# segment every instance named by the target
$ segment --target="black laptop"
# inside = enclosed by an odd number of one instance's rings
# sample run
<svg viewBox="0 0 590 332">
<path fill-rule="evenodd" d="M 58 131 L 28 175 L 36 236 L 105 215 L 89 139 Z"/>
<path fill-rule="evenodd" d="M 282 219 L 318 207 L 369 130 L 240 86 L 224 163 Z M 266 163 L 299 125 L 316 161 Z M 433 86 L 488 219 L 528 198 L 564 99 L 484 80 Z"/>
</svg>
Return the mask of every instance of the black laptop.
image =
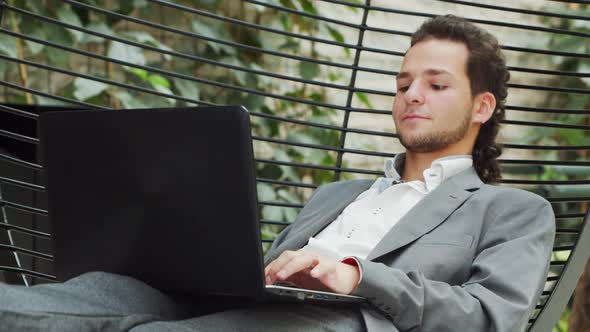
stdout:
<svg viewBox="0 0 590 332">
<path fill-rule="evenodd" d="M 306 299 L 334 302 L 361 302 L 364 298 L 330 293 L 264 285 L 263 259 L 257 214 L 256 183 L 248 111 L 242 106 L 216 106 L 164 109 L 64 111 L 43 113 L 39 120 L 39 135 L 48 193 L 49 220 L 52 228 L 57 280 L 63 281 L 89 271 L 104 271 L 135 277 L 163 291 L 188 294 L 227 295 L 264 300 L 270 292 L 301 300 Z"/>
</svg>

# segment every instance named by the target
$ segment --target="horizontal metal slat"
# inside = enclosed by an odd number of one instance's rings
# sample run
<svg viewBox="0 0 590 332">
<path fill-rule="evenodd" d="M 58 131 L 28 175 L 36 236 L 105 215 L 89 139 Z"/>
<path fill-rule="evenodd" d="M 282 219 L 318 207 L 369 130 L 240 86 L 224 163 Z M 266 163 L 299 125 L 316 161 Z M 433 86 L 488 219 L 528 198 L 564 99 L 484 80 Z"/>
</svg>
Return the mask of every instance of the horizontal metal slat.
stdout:
<svg viewBox="0 0 590 332">
<path fill-rule="evenodd" d="M 483 3 L 479 3 L 471 1 L 455 0 L 438 0 L 436 1 L 458 4 L 468 6 L 472 6 L 489 9 L 495 10 L 506 11 L 513 13 L 518 13 L 548 17 L 553 17 L 560 18 L 581 20 L 590 21 L 590 17 L 578 15 L 574 15 L 557 13 L 546 12 L 542 11 L 501 6 L 487 4 Z"/>
<path fill-rule="evenodd" d="M 1 160 L 17 165 L 36 170 L 42 170 L 43 168 L 42 166 L 37 164 L 26 161 L 20 159 L 0 152 L 0 160 Z"/>
<path fill-rule="evenodd" d="M 33 184 L 1 176 L 0 177 L 0 182 L 3 183 L 7 184 L 21 187 L 27 189 L 29 189 L 41 192 L 45 191 L 45 187 L 35 184 Z"/>
<path fill-rule="evenodd" d="M 33 207 L 8 201 L 0 198 L 0 207 L 4 206 L 27 212 L 44 216 L 47 216 L 48 214 L 47 210 L 45 210 Z"/>
<path fill-rule="evenodd" d="M 51 239 L 52 237 L 50 233 L 43 232 L 15 225 L 14 225 L 7 223 L 1 222 L 0 224 L 0 228 L 4 228 L 4 229 L 17 231 L 23 233 L 30 235 L 47 239 Z"/>
<path fill-rule="evenodd" d="M 48 260 L 53 260 L 53 256 L 48 254 L 43 253 L 16 246 L 3 244 L 0 244 L 0 250 L 4 250 L 21 253 L 26 254 L 31 256 Z"/>
<path fill-rule="evenodd" d="M 31 270 L 25 269 L 9 266 L 1 266 L 0 264 L 0 271 L 4 271 L 16 273 L 29 275 L 30 276 L 39 278 L 51 281 L 56 281 L 56 277 L 55 276 Z"/>
</svg>

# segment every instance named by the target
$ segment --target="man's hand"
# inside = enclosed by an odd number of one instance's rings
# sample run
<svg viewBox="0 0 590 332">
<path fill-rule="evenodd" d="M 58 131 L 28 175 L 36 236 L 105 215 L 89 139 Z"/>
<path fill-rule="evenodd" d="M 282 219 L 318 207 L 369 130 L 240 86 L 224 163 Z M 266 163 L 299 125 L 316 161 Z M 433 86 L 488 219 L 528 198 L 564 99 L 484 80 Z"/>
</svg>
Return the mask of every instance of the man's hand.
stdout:
<svg viewBox="0 0 590 332">
<path fill-rule="evenodd" d="M 275 260 L 266 266 L 265 271 L 265 277 L 267 285 L 273 284 L 277 281 L 285 281 L 290 282 L 300 287 L 310 289 L 326 291 L 330 291 L 342 294 L 350 294 L 356 287 L 360 278 L 360 272 L 358 268 L 332 259 L 318 256 L 302 250 L 297 251 L 285 251 Z"/>
</svg>

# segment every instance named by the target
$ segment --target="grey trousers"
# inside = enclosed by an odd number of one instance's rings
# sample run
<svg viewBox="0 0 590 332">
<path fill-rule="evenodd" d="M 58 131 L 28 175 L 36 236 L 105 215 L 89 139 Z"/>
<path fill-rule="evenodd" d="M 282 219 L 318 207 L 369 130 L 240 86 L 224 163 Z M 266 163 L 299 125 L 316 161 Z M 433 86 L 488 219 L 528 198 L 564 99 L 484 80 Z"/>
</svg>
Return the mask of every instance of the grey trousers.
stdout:
<svg viewBox="0 0 590 332">
<path fill-rule="evenodd" d="M 155 289 L 135 279 L 123 276 L 99 272 L 85 274 L 61 284 L 47 284 L 28 287 L 0 283 L 0 331 L 131 331 L 136 332 L 159 331 L 351 331 L 365 331 L 363 320 L 359 309 L 332 307 L 297 303 L 261 304 L 194 317 L 195 312 L 193 307 L 188 307 Z"/>
</svg>

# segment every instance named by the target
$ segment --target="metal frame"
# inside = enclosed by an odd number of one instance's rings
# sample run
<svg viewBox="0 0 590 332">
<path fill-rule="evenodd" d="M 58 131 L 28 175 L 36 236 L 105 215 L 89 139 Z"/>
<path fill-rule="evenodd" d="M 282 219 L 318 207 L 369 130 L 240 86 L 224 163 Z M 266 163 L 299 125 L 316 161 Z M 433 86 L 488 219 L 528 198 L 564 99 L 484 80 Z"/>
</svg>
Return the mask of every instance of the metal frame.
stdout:
<svg viewBox="0 0 590 332">
<path fill-rule="evenodd" d="M 590 217 L 590 208 L 586 214 L 577 240 L 564 269 L 554 288 L 534 323 L 529 330 L 531 332 L 541 332 L 550 331 L 562 313 L 571 297 L 588 260 L 590 251 Z"/>
</svg>

